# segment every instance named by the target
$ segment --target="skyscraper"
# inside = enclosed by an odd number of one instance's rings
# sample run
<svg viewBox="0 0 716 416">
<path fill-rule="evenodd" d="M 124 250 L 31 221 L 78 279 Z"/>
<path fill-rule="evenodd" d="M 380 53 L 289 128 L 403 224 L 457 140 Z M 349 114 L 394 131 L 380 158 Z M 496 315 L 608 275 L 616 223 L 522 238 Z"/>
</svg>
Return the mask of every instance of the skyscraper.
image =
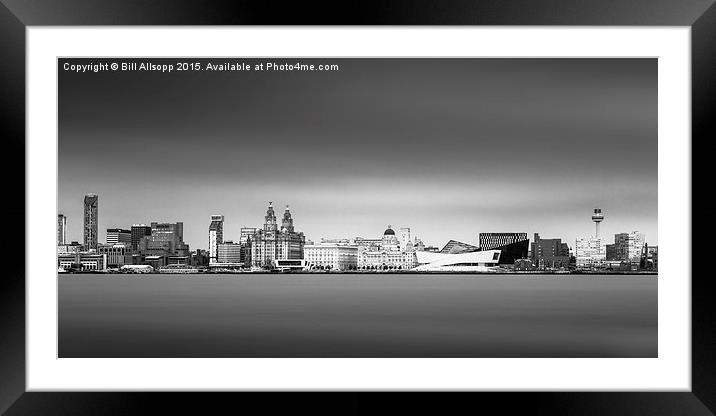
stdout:
<svg viewBox="0 0 716 416">
<path fill-rule="evenodd" d="M 98 244 L 98 196 L 95 194 L 87 194 L 84 198 L 84 232 L 83 236 L 85 249 L 89 250 L 92 249 L 96 249 Z"/>
<path fill-rule="evenodd" d="M 66 216 L 62 214 L 58 214 L 57 231 L 57 245 L 66 245 Z"/>
<path fill-rule="evenodd" d="M 224 215 L 211 215 L 211 222 L 209 226 L 209 263 L 212 264 L 218 262 L 218 246 L 223 243 L 223 229 Z"/>
<path fill-rule="evenodd" d="M 135 224 L 131 226 L 131 246 L 133 251 L 138 251 L 140 243 L 143 238 L 147 236 L 151 236 L 151 227 L 144 224 Z"/>
</svg>

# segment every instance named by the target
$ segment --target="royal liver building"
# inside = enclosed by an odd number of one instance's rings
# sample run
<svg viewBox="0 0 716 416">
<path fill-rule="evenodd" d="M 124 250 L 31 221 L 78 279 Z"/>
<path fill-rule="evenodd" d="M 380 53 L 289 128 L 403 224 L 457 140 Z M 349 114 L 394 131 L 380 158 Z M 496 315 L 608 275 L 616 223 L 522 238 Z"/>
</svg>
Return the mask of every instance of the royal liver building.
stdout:
<svg viewBox="0 0 716 416">
<path fill-rule="evenodd" d="M 251 257 L 252 265 L 264 267 L 270 266 L 274 260 L 299 259 L 303 259 L 304 254 L 303 249 L 305 242 L 305 237 L 303 233 L 295 232 L 292 217 L 288 206 L 286 206 L 280 228 L 271 202 L 270 201 L 266 214 L 263 228 L 255 232 L 251 244 Z"/>
</svg>

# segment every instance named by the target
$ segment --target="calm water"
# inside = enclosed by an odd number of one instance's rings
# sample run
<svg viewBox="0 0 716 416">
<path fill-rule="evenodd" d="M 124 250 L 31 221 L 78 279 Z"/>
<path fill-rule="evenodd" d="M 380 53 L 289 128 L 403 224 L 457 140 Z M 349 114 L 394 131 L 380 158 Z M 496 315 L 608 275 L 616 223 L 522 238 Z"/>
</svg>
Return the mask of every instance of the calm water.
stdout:
<svg viewBox="0 0 716 416">
<path fill-rule="evenodd" d="M 124 276 L 76 275 L 59 277 L 59 357 L 657 357 L 657 276 L 605 276 L 505 275 L 501 276 L 433 275 L 242 275 L 178 275 Z"/>
</svg>

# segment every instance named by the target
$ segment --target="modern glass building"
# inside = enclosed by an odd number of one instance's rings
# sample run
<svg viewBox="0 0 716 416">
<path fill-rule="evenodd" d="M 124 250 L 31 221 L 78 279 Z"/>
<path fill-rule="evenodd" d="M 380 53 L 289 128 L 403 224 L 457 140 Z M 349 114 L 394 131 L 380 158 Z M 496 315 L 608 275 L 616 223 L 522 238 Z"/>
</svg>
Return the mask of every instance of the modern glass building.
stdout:
<svg viewBox="0 0 716 416">
<path fill-rule="evenodd" d="M 515 260 L 520 259 L 527 258 L 529 247 L 529 240 L 526 233 L 511 233 L 500 232 L 498 233 L 480 233 L 479 236 L 480 251 L 493 250 L 501 250 L 499 264 L 514 264 Z"/>
<path fill-rule="evenodd" d="M 131 228 L 131 244 L 132 250 L 137 251 L 139 250 L 139 245 L 141 240 L 145 237 L 151 235 L 151 227 L 144 224 L 134 224 Z"/>
</svg>

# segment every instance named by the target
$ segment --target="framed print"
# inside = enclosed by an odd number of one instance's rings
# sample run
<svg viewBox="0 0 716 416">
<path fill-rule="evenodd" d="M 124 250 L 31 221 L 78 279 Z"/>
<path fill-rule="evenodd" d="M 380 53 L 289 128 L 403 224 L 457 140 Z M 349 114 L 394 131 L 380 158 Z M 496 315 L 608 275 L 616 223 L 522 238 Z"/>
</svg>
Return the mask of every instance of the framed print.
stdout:
<svg viewBox="0 0 716 416">
<path fill-rule="evenodd" d="M 538 407 L 547 413 L 708 413 L 714 408 L 711 309 L 704 279 L 692 278 L 691 203 L 693 138 L 705 137 L 712 122 L 714 8 L 710 2 L 650 4 L 648 10 L 624 3 L 585 3 L 555 14 L 554 5 L 473 3 L 369 6 L 339 16 L 294 6 L 274 12 L 260 7 L 171 3 L 171 9 L 97 3 L 3 2 L 3 126 L 12 150 L 25 151 L 25 264 L 4 283 L 6 331 L 3 406 L 9 414 L 143 411 L 150 392 L 208 391 L 467 392 L 504 407 L 504 397 L 518 396 L 510 410 Z M 193 396 L 204 402 L 218 397 Z"/>
</svg>

